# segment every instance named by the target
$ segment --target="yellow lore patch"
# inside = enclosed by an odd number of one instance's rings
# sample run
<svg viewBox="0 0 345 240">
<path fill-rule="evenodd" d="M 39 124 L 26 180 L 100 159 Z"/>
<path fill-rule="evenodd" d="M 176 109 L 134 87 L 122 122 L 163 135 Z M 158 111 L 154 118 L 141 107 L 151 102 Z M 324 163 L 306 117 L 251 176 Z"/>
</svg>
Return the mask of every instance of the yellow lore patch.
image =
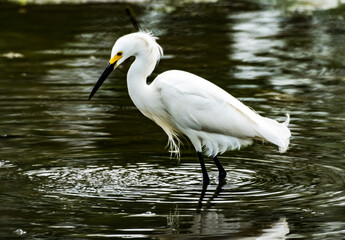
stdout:
<svg viewBox="0 0 345 240">
<path fill-rule="evenodd" d="M 118 65 L 116 64 L 118 60 L 122 58 L 123 54 L 121 50 L 120 52 L 119 52 L 112 58 L 111 58 L 109 62 L 111 63 L 109 64 L 114 64 L 115 62 L 115 67 Z"/>
</svg>

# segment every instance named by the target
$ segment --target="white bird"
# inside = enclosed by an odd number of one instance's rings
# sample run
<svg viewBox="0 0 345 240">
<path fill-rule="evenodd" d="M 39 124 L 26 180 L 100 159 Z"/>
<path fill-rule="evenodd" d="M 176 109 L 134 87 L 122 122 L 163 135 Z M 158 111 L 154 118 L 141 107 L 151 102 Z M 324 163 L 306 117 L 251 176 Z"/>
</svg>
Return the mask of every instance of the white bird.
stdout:
<svg viewBox="0 0 345 240">
<path fill-rule="evenodd" d="M 155 37 L 151 33 L 140 31 L 123 36 L 116 41 L 112 49 L 110 61 L 89 96 L 89 101 L 111 72 L 129 57 L 134 56 L 135 60 L 130 67 L 127 76 L 127 84 L 130 97 L 137 108 L 147 117 L 152 120 L 163 129 L 168 136 L 168 143 L 170 147 L 170 151 L 179 157 L 180 151 L 180 142 L 179 138 L 183 135 L 188 137 L 197 152 L 203 175 L 203 182 L 205 186 L 210 180 L 203 159 L 203 152 L 207 157 L 212 157 L 219 171 L 219 181 L 225 179 L 226 172 L 216 156 L 229 150 L 233 150 L 253 144 L 253 140 L 260 140 L 270 142 L 278 146 L 280 152 L 286 152 L 291 134 L 288 128 L 289 114 L 287 114 L 287 120 L 283 123 L 279 123 L 273 119 L 262 117 L 228 93 L 214 84 L 198 76 L 188 72 L 177 70 L 166 71 L 156 77 L 152 84 L 147 84 L 147 78 L 153 71 L 163 52 Z"/>
</svg>

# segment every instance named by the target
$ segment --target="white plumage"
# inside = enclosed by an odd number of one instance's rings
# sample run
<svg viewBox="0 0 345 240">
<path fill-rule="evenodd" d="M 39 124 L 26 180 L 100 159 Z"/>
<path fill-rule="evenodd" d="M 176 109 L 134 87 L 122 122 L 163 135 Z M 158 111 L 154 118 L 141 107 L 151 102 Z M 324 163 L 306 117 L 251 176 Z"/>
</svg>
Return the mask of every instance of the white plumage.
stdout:
<svg viewBox="0 0 345 240">
<path fill-rule="evenodd" d="M 228 150 L 234 150 L 252 144 L 254 140 L 261 140 L 273 143 L 278 146 L 280 152 L 285 152 L 289 146 L 290 131 L 287 126 L 289 122 L 289 114 L 284 124 L 261 116 L 246 106 L 227 92 L 210 82 L 196 75 L 184 71 L 174 70 L 167 71 L 157 76 L 151 84 L 147 84 L 146 79 L 153 71 L 163 52 L 161 47 L 157 44 L 156 39 L 150 33 L 138 32 L 123 36 L 117 40 L 112 50 L 111 59 L 106 69 L 98 81 L 90 95 L 90 99 L 112 70 L 119 65 L 130 56 L 135 56 L 135 60 L 128 71 L 127 82 L 129 94 L 135 105 L 144 115 L 152 120 L 162 128 L 168 136 L 170 150 L 179 156 L 179 136 L 184 135 L 188 137 L 198 153 L 204 176 L 204 184 L 209 182 L 208 176 L 203 163 L 201 152 L 214 158 L 220 173 L 220 179 L 225 178 L 226 174 L 216 156 Z"/>
</svg>

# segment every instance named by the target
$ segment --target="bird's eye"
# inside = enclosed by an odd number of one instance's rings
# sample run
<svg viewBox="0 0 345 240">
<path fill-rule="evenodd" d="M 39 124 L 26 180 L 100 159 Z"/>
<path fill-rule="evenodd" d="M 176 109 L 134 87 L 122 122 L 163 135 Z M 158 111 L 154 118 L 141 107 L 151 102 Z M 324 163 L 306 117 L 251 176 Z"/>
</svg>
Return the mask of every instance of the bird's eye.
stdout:
<svg viewBox="0 0 345 240">
<path fill-rule="evenodd" d="M 118 51 L 117 56 L 122 56 L 123 52 L 119 52 Z"/>
</svg>

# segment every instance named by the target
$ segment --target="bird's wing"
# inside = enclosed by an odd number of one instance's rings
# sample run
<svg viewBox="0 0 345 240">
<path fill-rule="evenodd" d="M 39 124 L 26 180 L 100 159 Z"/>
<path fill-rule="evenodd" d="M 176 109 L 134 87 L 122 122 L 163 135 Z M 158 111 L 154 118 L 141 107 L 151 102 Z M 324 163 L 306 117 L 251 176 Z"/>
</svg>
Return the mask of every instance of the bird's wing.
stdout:
<svg viewBox="0 0 345 240">
<path fill-rule="evenodd" d="M 155 86 L 160 95 L 167 112 L 171 115 L 171 120 L 181 129 L 192 129 L 205 132 L 222 134 L 240 138 L 253 138 L 259 135 L 257 131 L 257 122 L 260 116 L 251 110 L 235 98 L 217 86 L 195 75 L 181 71 L 168 71 L 158 76 L 154 83 Z"/>
</svg>

